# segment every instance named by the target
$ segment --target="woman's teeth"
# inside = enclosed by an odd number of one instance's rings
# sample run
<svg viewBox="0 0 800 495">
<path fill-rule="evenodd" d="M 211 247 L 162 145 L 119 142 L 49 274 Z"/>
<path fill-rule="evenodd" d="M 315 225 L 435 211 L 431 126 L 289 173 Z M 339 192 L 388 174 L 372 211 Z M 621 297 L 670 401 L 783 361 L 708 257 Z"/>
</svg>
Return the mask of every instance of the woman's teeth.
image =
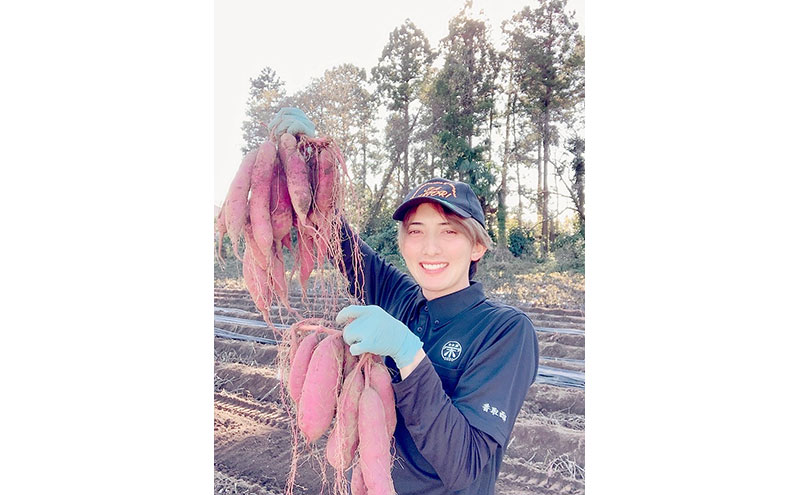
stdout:
<svg viewBox="0 0 800 495">
<path fill-rule="evenodd" d="M 430 264 L 422 263 L 422 267 L 427 270 L 435 270 L 440 269 L 446 266 L 446 263 Z"/>
</svg>

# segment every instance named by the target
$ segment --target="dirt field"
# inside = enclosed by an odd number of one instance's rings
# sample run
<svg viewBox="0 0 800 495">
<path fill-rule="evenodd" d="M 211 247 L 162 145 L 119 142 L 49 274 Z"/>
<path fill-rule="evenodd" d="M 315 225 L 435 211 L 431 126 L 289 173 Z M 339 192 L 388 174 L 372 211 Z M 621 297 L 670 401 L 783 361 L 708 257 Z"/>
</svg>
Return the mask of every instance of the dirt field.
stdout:
<svg viewBox="0 0 800 495">
<path fill-rule="evenodd" d="M 240 289 L 217 287 L 215 291 L 215 365 L 214 390 L 215 494 L 284 494 L 291 458 L 292 441 L 289 419 L 282 402 L 276 365 L 277 347 L 268 341 L 274 338 L 246 292 Z M 499 495 L 535 494 L 581 494 L 585 493 L 584 476 L 584 318 L 581 309 L 536 308 L 525 304 L 516 305 L 528 313 L 537 328 L 540 347 L 540 375 L 530 390 L 514 428 L 497 485 Z M 308 452 L 303 452 L 294 490 L 298 494 L 319 494 L 333 473 Z M 299 295 L 294 295 L 293 304 L 300 305 Z"/>
</svg>

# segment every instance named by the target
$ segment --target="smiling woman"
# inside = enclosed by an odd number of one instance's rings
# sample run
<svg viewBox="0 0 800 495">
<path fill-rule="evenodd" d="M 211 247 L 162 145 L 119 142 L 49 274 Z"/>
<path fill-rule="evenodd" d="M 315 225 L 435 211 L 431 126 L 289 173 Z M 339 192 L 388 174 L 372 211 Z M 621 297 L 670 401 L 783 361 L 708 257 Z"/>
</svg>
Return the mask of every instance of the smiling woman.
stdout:
<svg viewBox="0 0 800 495">
<path fill-rule="evenodd" d="M 482 283 L 473 280 L 476 264 L 492 244 L 484 227 L 484 213 L 474 191 L 466 184 L 436 177 L 411 190 L 392 216 L 401 223 L 397 243 L 412 276 L 402 273 L 379 256 L 343 221 L 342 232 L 343 271 L 351 283 L 351 292 L 363 294 L 365 305 L 349 306 L 340 311 L 336 322 L 346 325 L 342 336 L 353 354 L 368 352 L 383 356 L 392 375 L 398 422 L 394 434 L 396 457 L 392 477 L 397 493 L 452 494 L 493 494 L 510 433 L 538 367 L 538 341 L 531 320 L 518 309 L 485 299 Z M 352 252 L 361 252 L 362 267 L 354 268 Z"/>
<path fill-rule="evenodd" d="M 475 226 L 470 227 L 468 220 L 478 223 L 473 219 L 462 219 L 458 215 L 444 211 L 440 204 L 432 202 L 424 202 L 407 211 L 402 226 L 398 231 L 398 245 L 411 274 L 422 290 L 424 296 L 429 300 L 435 299 L 468 287 L 470 278 L 470 267 L 484 255 L 488 247 L 485 240 L 478 241 Z M 485 231 L 481 226 L 477 225 L 478 229 Z"/>
</svg>

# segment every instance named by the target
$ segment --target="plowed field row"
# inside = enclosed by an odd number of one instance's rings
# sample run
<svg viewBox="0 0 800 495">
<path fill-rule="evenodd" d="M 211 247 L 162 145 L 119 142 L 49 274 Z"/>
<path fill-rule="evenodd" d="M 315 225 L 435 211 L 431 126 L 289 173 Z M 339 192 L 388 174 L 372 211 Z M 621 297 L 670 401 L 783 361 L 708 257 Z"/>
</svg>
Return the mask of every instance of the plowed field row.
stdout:
<svg viewBox="0 0 800 495">
<path fill-rule="evenodd" d="M 522 310 L 527 313 L 536 326 L 556 328 L 569 328 L 583 330 L 585 325 L 585 317 L 573 311 L 531 307 L 526 307 Z M 253 312 L 257 312 L 256 308 L 247 292 L 233 289 L 215 289 L 215 305 L 220 306 L 237 308 Z M 300 310 L 301 314 L 315 314 L 332 307 L 340 308 L 352 303 L 344 298 L 340 298 L 325 305 L 314 303 L 310 296 L 304 300 L 299 293 L 290 296 L 289 300 L 292 305 Z M 274 305 L 270 313 L 271 317 L 280 317 L 280 308 Z"/>
<path fill-rule="evenodd" d="M 292 456 L 293 438 L 276 368 L 277 346 L 228 338 L 215 338 L 215 494 L 271 495 L 284 493 Z M 496 487 L 497 495 L 584 495 L 584 480 L 584 389 L 548 385 L 538 381 L 530 388 L 513 430 Z M 582 315 L 558 314 L 559 310 L 550 310 L 535 317 L 555 331 L 539 331 L 541 367 L 583 372 L 584 343 Z M 215 289 L 215 327 L 221 331 L 264 339 L 279 339 L 265 323 L 244 290 Z M 300 461 L 293 491 L 298 494 L 323 494 L 333 475 L 320 456 L 300 442 Z M 558 325 L 563 325 L 564 333 L 558 332 Z M 316 447 L 324 446 L 324 437 Z"/>
</svg>

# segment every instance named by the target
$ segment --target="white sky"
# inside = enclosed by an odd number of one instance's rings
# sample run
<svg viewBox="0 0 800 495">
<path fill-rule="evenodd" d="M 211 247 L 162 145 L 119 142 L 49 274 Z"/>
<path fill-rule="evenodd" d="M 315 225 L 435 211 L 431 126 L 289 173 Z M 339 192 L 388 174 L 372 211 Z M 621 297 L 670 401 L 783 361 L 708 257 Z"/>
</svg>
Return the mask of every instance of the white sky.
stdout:
<svg viewBox="0 0 800 495">
<path fill-rule="evenodd" d="M 215 1 L 214 24 L 215 102 L 214 201 L 217 206 L 221 204 L 241 159 L 242 134 L 241 125 L 244 120 L 250 78 L 256 76 L 265 65 L 271 67 L 286 84 L 287 95 L 300 90 L 326 70 L 340 64 L 351 63 L 368 70 L 376 64 L 391 32 L 408 18 L 424 31 L 433 48 L 447 34 L 449 21 L 463 6 L 465 0 L 407 0 L 403 2 L 380 2 L 365 0 L 320 1 L 308 0 L 302 3 L 249 0 Z M 531 2 L 516 0 L 473 0 L 474 10 L 483 10 L 492 30 L 499 36 L 500 24 L 526 5 L 536 6 Z M 575 11 L 582 34 L 584 30 L 584 0 L 569 0 L 568 8 Z"/>
</svg>

